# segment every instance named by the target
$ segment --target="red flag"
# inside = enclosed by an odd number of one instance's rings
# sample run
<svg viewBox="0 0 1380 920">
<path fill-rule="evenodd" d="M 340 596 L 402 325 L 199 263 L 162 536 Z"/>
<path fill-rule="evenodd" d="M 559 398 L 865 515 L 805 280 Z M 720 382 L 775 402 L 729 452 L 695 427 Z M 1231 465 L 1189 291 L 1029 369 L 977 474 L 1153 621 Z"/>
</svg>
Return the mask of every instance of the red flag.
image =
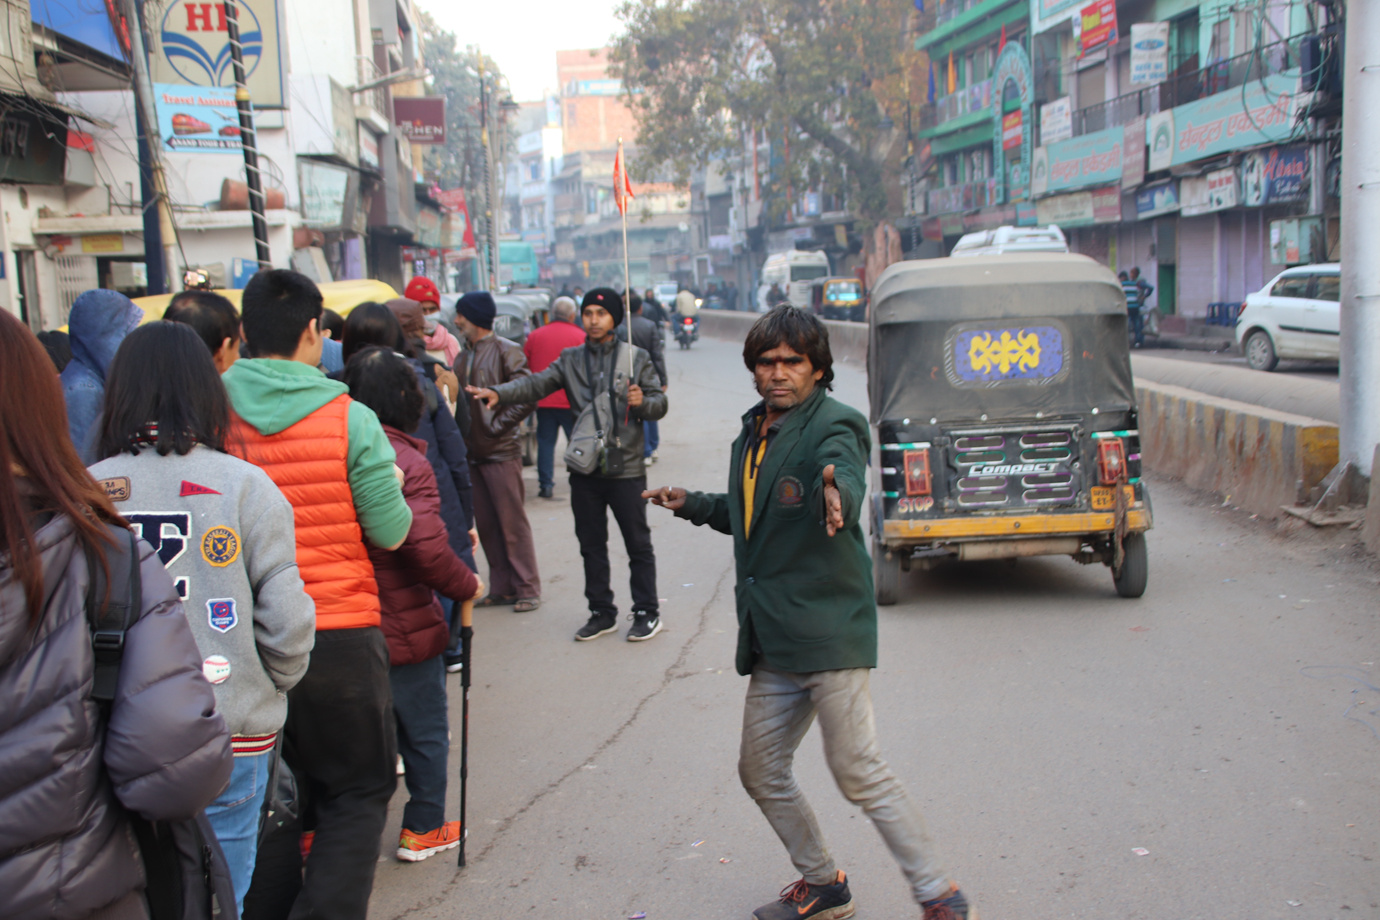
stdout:
<svg viewBox="0 0 1380 920">
<path fill-rule="evenodd" d="M 1003 24 L 1000 31 L 998 53 L 1000 54 L 1004 47 L 1007 41 L 1006 30 L 1006 25 Z"/>
<path fill-rule="evenodd" d="M 622 145 L 620 140 L 613 168 L 613 190 L 616 204 L 621 214 L 626 214 L 629 199 L 634 197 L 624 163 Z"/>
</svg>

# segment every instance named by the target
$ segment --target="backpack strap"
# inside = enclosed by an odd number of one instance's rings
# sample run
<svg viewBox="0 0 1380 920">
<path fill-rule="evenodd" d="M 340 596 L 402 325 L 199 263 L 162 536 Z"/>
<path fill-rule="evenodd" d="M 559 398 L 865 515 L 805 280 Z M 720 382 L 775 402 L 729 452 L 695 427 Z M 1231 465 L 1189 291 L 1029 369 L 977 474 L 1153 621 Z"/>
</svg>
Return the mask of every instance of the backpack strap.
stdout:
<svg viewBox="0 0 1380 920">
<path fill-rule="evenodd" d="M 86 600 L 86 611 L 92 634 L 92 643 L 95 664 L 91 698 L 107 706 L 115 697 L 127 631 L 138 618 L 141 611 L 142 589 L 137 541 L 133 533 L 123 527 L 107 524 L 106 528 L 116 540 L 115 546 L 105 552 L 105 562 L 109 575 L 102 567 L 93 550 L 88 545 L 85 550 L 90 577 Z"/>
</svg>

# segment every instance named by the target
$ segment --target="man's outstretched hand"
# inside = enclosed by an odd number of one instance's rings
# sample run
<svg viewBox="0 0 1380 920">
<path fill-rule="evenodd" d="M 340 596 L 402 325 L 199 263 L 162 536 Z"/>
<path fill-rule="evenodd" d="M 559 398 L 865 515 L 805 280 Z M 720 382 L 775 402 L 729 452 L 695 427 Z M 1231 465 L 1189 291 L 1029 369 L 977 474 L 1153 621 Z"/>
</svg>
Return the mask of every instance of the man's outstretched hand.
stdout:
<svg viewBox="0 0 1380 920">
<path fill-rule="evenodd" d="M 491 410 L 495 408 L 499 398 L 497 393 L 493 389 L 471 386 L 466 386 L 464 390 L 476 400 L 485 403 L 487 408 Z"/>
<path fill-rule="evenodd" d="M 835 465 L 831 464 L 823 468 L 822 475 L 824 490 L 825 512 L 825 522 L 827 534 L 831 537 L 844 527 L 841 496 L 834 477 L 835 471 Z"/>
<path fill-rule="evenodd" d="M 687 494 L 686 489 L 675 487 L 660 487 L 662 488 L 649 490 L 642 492 L 642 497 L 656 505 L 664 507 L 674 512 L 683 507 Z"/>
</svg>

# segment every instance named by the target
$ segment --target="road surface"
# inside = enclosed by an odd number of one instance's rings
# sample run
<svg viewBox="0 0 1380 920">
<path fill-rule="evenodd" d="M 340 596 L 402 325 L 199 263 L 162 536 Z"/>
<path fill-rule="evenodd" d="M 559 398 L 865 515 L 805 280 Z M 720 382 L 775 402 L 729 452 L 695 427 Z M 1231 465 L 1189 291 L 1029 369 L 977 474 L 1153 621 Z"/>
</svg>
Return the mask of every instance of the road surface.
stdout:
<svg viewBox="0 0 1380 920">
<path fill-rule="evenodd" d="M 1150 534 L 1150 586 L 1144 599 L 1119 600 L 1106 569 L 1059 558 L 950 567 L 904 578 L 904 602 L 880 612 L 881 662 L 871 681 L 882 743 L 889 760 L 925 810 L 946 862 L 987 920 L 1361 918 L 1380 917 L 1380 667 L 1380 568 L 1356 546 L 1355 534 L 1260 522 L 1151 475 L 1157 528 Z M 544 606 L 532 615 L 485 609 L 477 613 L 472 708 L 469 866 L 458 871 L 451 852 L 416 865 L 392 857 L 405 790 L 395 796 L 371 908 L 371 918 L 616 920 L 644 913 L 649 920 L 743 920 L 795 878 L 784 851 L 736 779 L 736 751 L 745 680 L 732 671 L 735 626 L 731 540 L 650 508 L 666 627 L 653 641 L 630 645 L 619 636 L 575 644 L 571 634 L 585 620 L 579 559 L 563 482 L 554 501 L 529 499 L 544 579 Z M 650 482 L 720 490 L 726 481 L 726 449 L 752 396 L 737 345 L 704 339 L 691 352 L 669 352 L 671 410 Z M 797 771 L 854 891 L 860 920 L 918 917 L 901 877 L 868 820 L 840 798 L 824 766 L 816 730 L 798 752 Z M 866 384 L 858 368 L 839 367 L 836 395 L 861 407 Z M 622 547 L 614 553 L 615 589 L 627 603 Z M 459 741 L 457 679 L 451 677 L 456 753 Z"/>
</svg>

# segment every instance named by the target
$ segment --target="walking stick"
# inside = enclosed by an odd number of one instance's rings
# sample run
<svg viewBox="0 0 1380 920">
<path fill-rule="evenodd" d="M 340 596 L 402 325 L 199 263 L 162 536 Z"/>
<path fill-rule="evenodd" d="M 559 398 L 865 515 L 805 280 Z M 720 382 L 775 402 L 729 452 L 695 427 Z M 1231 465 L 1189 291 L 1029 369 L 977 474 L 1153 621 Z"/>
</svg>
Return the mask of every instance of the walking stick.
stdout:
<svg viewBox="0 0 1380 920">
<path fill-rule="evenodd" d="M 472 644 L 473 631 L 472 622 L 474 599 L 462 601 L 459 612 L 462 669 L 461 674 L 462 702 L 462 729 L 460 759 L 460 809 L 461 837 L 458 849 L 458 865 L 463 868 L 466 864 L 465 848 L 468 831 L 466 812 L 468 765 L 468 732 L 469 692 L 471 684 Z"/>
</svg>

